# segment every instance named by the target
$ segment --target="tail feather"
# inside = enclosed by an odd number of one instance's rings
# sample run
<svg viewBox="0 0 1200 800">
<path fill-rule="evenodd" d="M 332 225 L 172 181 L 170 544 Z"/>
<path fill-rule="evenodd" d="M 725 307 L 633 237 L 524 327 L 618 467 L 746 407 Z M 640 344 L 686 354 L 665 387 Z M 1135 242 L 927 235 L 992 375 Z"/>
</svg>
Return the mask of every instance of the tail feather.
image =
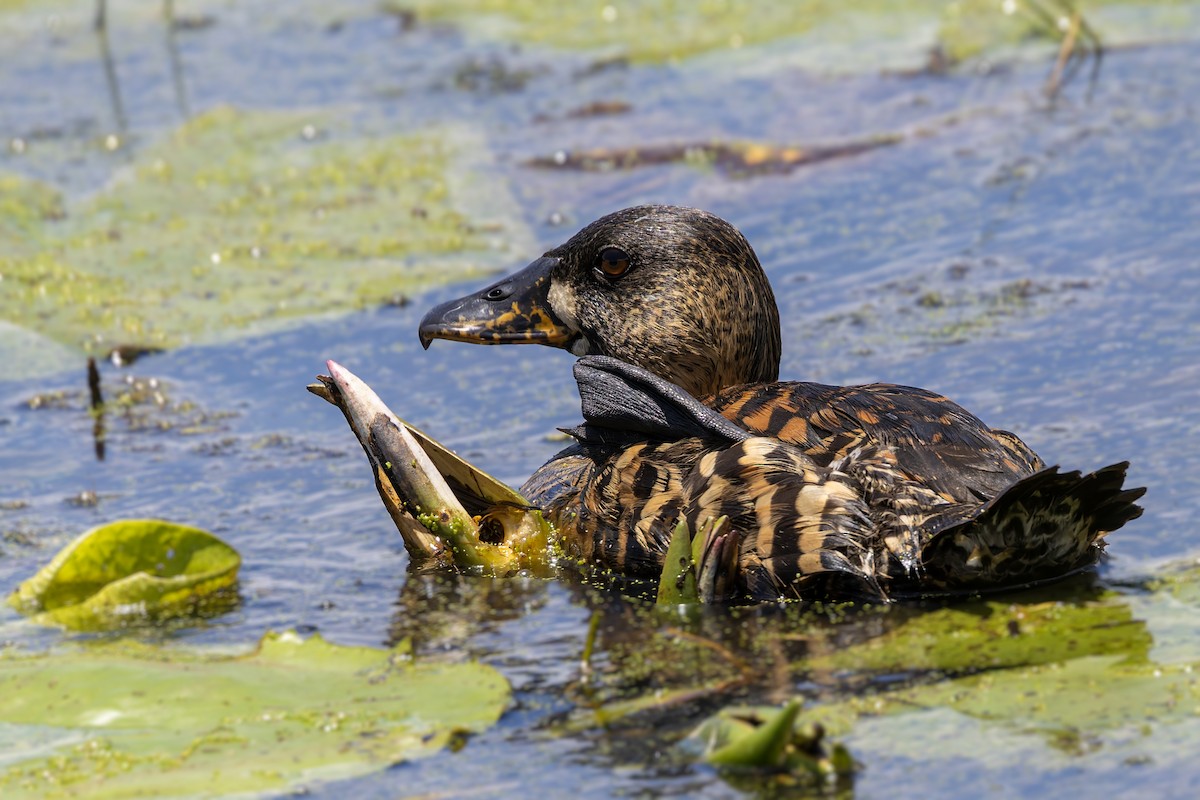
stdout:
<svg viewBox="0 0 1200 800">
<path fill-rule="evenodd" d="M 1141 515 L 1142 509 L 1133 502 L 1145 494 L 1145 488 L 1123 489 L 1128 462 L 1121 462 L 1082 476 L 1078 471 L 1060 473 L 1057 467 L 1049 467 L 1019 481 L 979 508 L 970 518 L 948 525 L 935 533 L 923 549 L 921 556 L 927 583 L 949 589 L 998 587 L 1034 582 L 1064 575 L 1094 563 L 1103 550 L 1103 536 Z"/>
</svg>

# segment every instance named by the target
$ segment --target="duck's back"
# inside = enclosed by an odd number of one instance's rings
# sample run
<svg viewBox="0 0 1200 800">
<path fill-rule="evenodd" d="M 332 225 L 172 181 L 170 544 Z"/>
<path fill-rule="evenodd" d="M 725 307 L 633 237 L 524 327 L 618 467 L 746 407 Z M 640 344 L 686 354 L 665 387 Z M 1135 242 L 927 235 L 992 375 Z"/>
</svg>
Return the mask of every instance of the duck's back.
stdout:
<svg viewBox="0 0 1200 800">
<path fill-rule="evenodd" d="M 665 380 L 614 359 L 587 356 L 576 367 L 586 424 L 574 432 L 579 441 L 539 470 L 521 491 L 553 519 L 568 550 L 587 562 L 630 576 L 655 577 L 661 568 L 672 528 L 682 518 L 695 533 L 707 520 L 725 516 L 736 538 L 737 592 L 758 598 L 971 590 L 1051 578 L 1093 562 L 1100 551 L 1100 537 L 1141 513 L 1133 502 L 1143 490 L 1122 490 L 1125 465 L 1115 465 L 1085 476 L 1048 469 L 1015 435 L 991 429 L 954 403 L 924 390 L 888 385 L 838 387 L 807 383 L 775 383 L 726 389 L 705 406 Z"/>
<path fill-rule="evenodd" d="M 909 480 L 914 480 L 947 503 L 977 503 L 995 496 L 1016 481 L 1045 468 L 1044 462 L 1013 433 L 992 428 L 944 396 L 919 388 L 887 384 L 836 386 L 804 382 L 781 382 L 729 387 L 707 402 L 718 412 L 753 434 L 772 437 L 799 447 L 817 463 L 825 467 L 867 445 L 892 451 L 896 463 Z"/>
</svg>

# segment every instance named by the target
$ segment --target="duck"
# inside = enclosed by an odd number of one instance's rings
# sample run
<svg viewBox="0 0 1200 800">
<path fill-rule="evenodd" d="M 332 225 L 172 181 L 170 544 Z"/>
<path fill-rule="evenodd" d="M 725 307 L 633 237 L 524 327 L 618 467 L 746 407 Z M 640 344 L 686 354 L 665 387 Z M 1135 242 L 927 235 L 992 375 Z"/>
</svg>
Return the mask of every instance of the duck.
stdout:
<svg viewBox="0 0 1200 800">
<path fill-rule="evenodd" d="M 975 593 L 1026 586 L 1060 578 L 1096 565 L 1109 534 L 1140 515 L 1144 488 L 1125 488 L 1127 461 L 1086 473 L 1049 466 L 1015 434 L 989 426 L 954 402 L 930 390 L 884 383 L 849 386 L 778 380 L 782 341 L 779 309 L 767 277 L 750 243 L 731 223 L 702 209 L 645 204 L 603 216 L 511 276 L 431 309 L 420 322 L 419 338 L 426 349 L 434 339 L 483 344 L 538 344 L 567 350 L 579 358 L 574 365 L 584 422 L 566 431 L 573 441 L 533 474 L 519 492 L 553 524 L 565 554 L 590 569 L 635 579 L 660 577 L 674 530 L 685 523 L 711 579 L 710 588 L 722 598 L 828 600 Z"/>
</svg>

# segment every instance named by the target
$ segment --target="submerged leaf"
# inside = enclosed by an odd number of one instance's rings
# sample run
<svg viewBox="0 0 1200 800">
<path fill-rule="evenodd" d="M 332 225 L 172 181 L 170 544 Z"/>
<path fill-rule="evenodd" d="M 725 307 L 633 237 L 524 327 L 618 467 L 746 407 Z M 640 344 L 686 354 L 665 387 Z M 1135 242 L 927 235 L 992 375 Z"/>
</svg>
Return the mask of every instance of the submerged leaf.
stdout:
<svg viewBox="0 0 1200 800">
<path fill-rule="evenodd" d="M 8 598 L 9 604 L 36 622 L 83 630 L 99 630 L 204 612 L 230 604 L 241 558 L 232 547 L 203 530 L 159 520 L 123 520 L 89 530 L 62 549 L 42 570 L 19 586 Z"/>
<path fill-rule="evenodd" d="M 1136 621 L 1129 606 L 1116 597 L 1102 595 L 1093 601 L 1077 603 L 1053 601 L 1013 603 L 989 602 L 966 603 L 917 614 L 887 632 L 855 646 L 840 648 L 811 658 L 811 669 L 887 672 L 935 672 L 959 674 L 986 669 L 1053 663 L 1088 655 L 1116 655 L 1131 661 L 1145 661 L 1152 639 L 1147 629 Z"/>
<path fill-rule="evenodd" d="M 733 706 L 724 709 L 700 724 L 684 742 L 685 748 L 694 750 L 700 746 L 704 760 L 721 768 L 781 770 L 816 779 L 851 775 L 857 766 L 842 744 L 825 742 L 824 731 L 820 726 L 808 724 L 796 725 L 802 703 L 799 699 L 792 699 L 779 709 L 764 709 Z"/>
<path fill-rule="evenodd" d="M 1057 19 L 1070 12 L 1071 3 L 1027 2 L 1002 3 L 998 0 L 862 0 L 851 5 L 823 0 L 767 4 L 744 0 L 684 4 L 675 0 L 642 0 L 608 5 L 580 3 L 560 4 L 551 11 L 534 0 L 386 0 L 390 6 L 415 11 L 418 16 L 449 19 L 476 28 L 481 36 L 514 40 L 524 46 L 541 44 L 574 52 L 596 52 L 601 65 L 672 62 L 709 53 L 708 63 L 735 67 L 748 61 L 787 58 L 785 63 L 823 72 L 862 73 L 883 69 L 944 68 L 962 60 L 980 56 L 1002 56 L 1016 48 L 1054 45 L 1064 36 Z M 1153 41 L 1187 23 L 1176 2 L 1130 3 L 1126 0 L 1093 0 L 1082 10 L 1103 41 L 1123 43 Z M 1129 14 L 1129 5 L 1140 5 L 1138 14 Z M 928 54 L 935 44 L 937 57 Z"/>
<path fill-rule="evenodd" d="M 40 746 L 9 750 L 0 777 L 0 797 L 48 797 L 209 796 L 283 790 L 298 784 L 359 774 L 430 753 L 495 723 L 508 703 L 509 689 L 501 674 L 481 663 L 429 664 L 412 662 L 405 646 L 391 650 L 333 645 L 316 636 L 304 640 L 293 633 L 265 635 L 256 651 L 241 656 L 212 655 L 124 642 L 61 653 L 0 659 L 0 727 L 25 733 L 18 741 L 39 740 Z"/>
<path fill-rule="evenodd" d="M 1172 577 L 1153 582 L 1150 594 L 1099 593 L 1086 602 L 978 603 L 943 609 L 913 617 L 887 633 L 810 660 L 812 670 L 869 670 L 889 676 L 887 683 L 868 695 L 849 697 L 814 708 L 804 716 L 838 732 L 857 731 L 865 718 L 931 713 L 936 709 L 952 709 L 966 730 L 971 719 L 1044 736 L 1050 745 L 1071 753 L 1080 741 L 1143 734 L 1151 726 L 1194 719 L 1200 704 L 1200 654 L 1195 606 L 1180 598 L 1195 590 L 1196 571 L 1166 572 Z M 909 681 L 895 680 L 907 672 Z M 928 680 L 949 674 L 950 679 Z"/>
<path fill-rule="evenodd" d="M 800 701 L 792 700 L 782 709 L 756 724 L 744 722 L 740 725 L 730 725 L 726 727 L 726 743 L 707 754 L 707 760 L 711 763 L 723 766 L 758 767 L 776 767 L 781 766 L 786 749 L 791 742 L 793 726 L 801 706 Z"/>
</svg>

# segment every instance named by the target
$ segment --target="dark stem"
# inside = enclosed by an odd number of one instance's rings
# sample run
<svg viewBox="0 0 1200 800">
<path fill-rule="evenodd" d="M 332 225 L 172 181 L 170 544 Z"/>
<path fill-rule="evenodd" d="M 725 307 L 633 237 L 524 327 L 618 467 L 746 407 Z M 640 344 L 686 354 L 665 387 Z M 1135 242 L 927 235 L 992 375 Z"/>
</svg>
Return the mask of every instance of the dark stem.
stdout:
<svg viewBox="0 0 1200 800">
<path fill-rule="evenodd" d="M 106 441 L 105 408 L 102 394 L 99 371 L 94 358 L 89 357 L 87 364 L 87 378 L 90 397 L 90 411 L 94 420 L 93 431 L 94 449 L 97 461 L 104 461 L 106 453 Z"/>
</svg>

